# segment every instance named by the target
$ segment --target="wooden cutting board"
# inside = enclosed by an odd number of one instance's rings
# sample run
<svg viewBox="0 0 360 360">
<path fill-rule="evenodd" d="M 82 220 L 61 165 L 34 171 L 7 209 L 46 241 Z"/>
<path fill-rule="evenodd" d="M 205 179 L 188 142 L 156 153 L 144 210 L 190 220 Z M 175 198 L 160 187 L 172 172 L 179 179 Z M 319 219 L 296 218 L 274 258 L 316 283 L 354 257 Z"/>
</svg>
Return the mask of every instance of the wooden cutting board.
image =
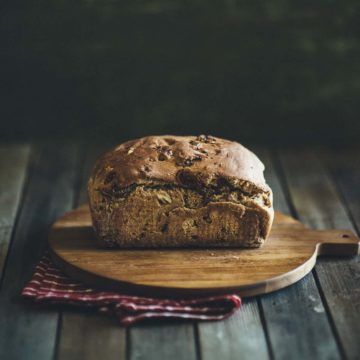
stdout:
<svg viewBox="0 0 360 360">
<path fill-rule="evenodd" d="M 90 285 L 108 289 L 119 290 L 153 296 L 180 296 L 229 293 L 235 292 L 244 297 L 262 294 L 283 288 L 303 278 L 314 266 L 318 255 L 353 256 L 359 254 L 359 239 L 350 230 L 334 230 L 318 231 L 308 229 L 298 221 L 277 211 L 269 240 L 259 249 L 211 249 L 109 250 L 98 248 L 95 243 L 95 235 L 91 226 L 91 220 L 88 206 L 84 205 L 73 211 L 67 213 L 52 225 L 49 235 L 50 254 L 53 260 L 65 273 Z"/>
</svg>

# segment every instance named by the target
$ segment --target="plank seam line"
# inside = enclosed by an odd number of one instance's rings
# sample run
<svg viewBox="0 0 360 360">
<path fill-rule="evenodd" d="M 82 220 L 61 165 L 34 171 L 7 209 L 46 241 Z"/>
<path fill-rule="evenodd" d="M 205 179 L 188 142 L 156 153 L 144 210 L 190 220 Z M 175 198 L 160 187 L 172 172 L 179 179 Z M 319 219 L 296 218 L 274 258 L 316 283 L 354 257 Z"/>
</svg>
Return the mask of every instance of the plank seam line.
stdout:
<svg viewBox="0 0 360 360">
<path fill-rule="evenodd" d="M 125 330 L 125 347 L 126 345 L 125 354 L 125 358 L 126 360 L 130 360 L 131 358 L 131 342 L 130 327 L 126 327 Z"/>
<path fill-rule="evenodd" d="M 357 236 L 360 236 L 360 228 L 358 228 L 358 227 L 352 212 L 350 208 L 349 207 L 341 187 L 339 183 L 334 176 L 331 170 L 326 165 L 326 169 L 331 182 L 333 183 L 335 189 L 336 189 L 339 196 L 340 201 L 344 208 L 346 214 L 348 218 L 353 226 Z"/>
<path fill-rule="evenodd" d="M 58 315 L 57 328 L 56 326 L 55 342 L 53 358 L 54 360 L 58 360 L 59 356 L 59 347 L 61 335 L 62 322 L 62 312 L 63 311 L 59 310 Z"/>
<path fill-rule="evenodd" d="M 298 215 L 295 207 L 291 199 L 290 191 L 289 190 L 289 186 L 284 169 L 283 168 L 278 152 L 280 151 L 278 150 L 274 151 L 270 151 L 270 156 L 273 160 L 273 161 L 275 172 L 278 176 L 278 179 L 281 187 L 283 191 L 284 196 L 290 211 L 290 215 L 296 219 L 298 219 Z"/>
<path fill-rule="evenodd" d="M 75 195 L 73 201 L 73 208 L 80 205 L 79 203 L 80 199 L 81 189 L 85 176 L 85 165 L 86 153 L 84 149 L 84 145 L 80 145 L 80 149 L 78 145 L 77 148 L 77 165 L 78 173 L 76 177 L 75 175 L 74 186 L 74 193 Z"/>
<path fill-rule="evenodd" d="M 30 181 L 33 171 L 36 160 L 35 154 L 33 146 L 29 143 L 30 149 L 25 170 L 25 175 L 24 182 L 21 188 L 20 192 L 19 202 L 14 219 L 13 224 L 9 226 L 11 228 L 11 232 L 7 251 L 4 260 L 2 273 L 0 277 L 0 293 L 2 288 L 3 282 L 6 272 L 10 254 L 13 246 L 13 240 L 18 224 L 21 212 L 22 212 L 24 202 L 27 194 Z"/>
<path fill-rule="evenodd" d="M 260 297 L 256 297 L 256 301 L 258 306 L 260 319 L 264 332 L 266 342 L 268 350 L 269 358 L 270 360 L 274 360 L 274 354 L 273 349 L 271 343 L 268 326 L 267 325 L 263 307 L 262 304 L 261 299 Z"/>
<path fill-rule="evenodd" d="M 195 353 L 196 357 L 198 360 L 202 360 L 201 345 L 201 343 L 199 333 L 199 329 L 198 322 L 194 322 L 193 324 L 193 328 L 195 345 Z"/>
<path fill-rule="evenodd" d="M 346 353 L 341 341 L 340 337 L 336 328 L 335 322 L 331 314 L 330 308 L 327 301 L 324 293 L 317 273 L 315 267 L 312 272 L 313 272 L 314 279 L 319 291 L 319 294 L 325 310 L 328 315 L 328 320 L 337 345 L 339 350 L 340 355 L 343 359 L 347 359 Z"/>
</svg>

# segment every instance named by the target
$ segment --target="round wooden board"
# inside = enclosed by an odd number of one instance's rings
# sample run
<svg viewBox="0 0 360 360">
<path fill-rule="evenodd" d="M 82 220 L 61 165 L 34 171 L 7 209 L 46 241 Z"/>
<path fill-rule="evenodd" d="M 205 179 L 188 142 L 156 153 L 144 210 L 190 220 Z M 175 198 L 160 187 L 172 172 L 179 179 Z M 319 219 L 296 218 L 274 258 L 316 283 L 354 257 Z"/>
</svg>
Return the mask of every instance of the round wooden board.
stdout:
<svg viewBox="0 0 360 360">
<path fill-rule="evenodd" d="M 359 239 L 349 230 L 335 230 L 319 231 L 307 229 L 298 221 L 277 211 L 270 237 L 260 249 L 242 249 L 238 248 L 224 249 L 215 248 L 209 249 L 151 249 L 109 250 L 97 248 L 88 206 L 84 205 L 73 211 L 67 213 L 52 225 L 49 236 L 50 253 L 54 262 L 67 274 L 92 286 L 153 296 L 178 296 L 228 293 L 235 292 L 244 297 L 267 293 L 287 286 L 303 278 L 314 267 L 317 255 L 353 256 L 359 254 Z"/>
</svg>

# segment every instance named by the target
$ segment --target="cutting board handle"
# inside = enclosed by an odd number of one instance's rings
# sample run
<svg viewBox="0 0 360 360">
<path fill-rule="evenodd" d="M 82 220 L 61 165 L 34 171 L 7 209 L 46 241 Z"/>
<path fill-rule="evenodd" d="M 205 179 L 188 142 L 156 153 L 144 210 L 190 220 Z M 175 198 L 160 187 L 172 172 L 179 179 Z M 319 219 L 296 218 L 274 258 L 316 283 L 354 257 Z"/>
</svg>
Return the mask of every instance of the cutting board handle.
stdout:
<svg viewBox="0 0 360 360">
<path fill-rule="evenodd" d="M 344 256 L 354 256 L 360 254 L 360 239 L 350 230 L 334 229 L 332 230 L 320 230 L 312 231 L 314 240 L 317 245 L 317 255 Z"/>
</svg>

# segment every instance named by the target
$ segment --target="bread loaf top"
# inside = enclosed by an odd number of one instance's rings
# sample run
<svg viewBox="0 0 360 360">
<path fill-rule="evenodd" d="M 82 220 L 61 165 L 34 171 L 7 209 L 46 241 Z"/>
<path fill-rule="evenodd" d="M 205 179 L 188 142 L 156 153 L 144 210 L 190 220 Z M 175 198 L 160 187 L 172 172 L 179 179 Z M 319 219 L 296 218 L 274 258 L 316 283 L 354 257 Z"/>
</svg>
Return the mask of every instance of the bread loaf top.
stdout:
<svg viewBox="0 0 360 360">
<path fill-rule="evenodd" d="M 257 156 L 239 143 L 208 135 L 190 136 L 182 136 L 164 135 L 162 136 L 150 136 L 128 141 L 117 146 L 100 157 L 96 163 L 89 181 L 89 188 L 100 190 L 104 195 L 108 191 L 109 196 L 116 193 L 131 191 L 131 186 L 142 184 L 169 184 L 195 188 L 226 185 L 240 189 L 249 194 L 267 193 L 271 196 L 271 191 L 263 176 L 264 166 Z"/>
</svg>

